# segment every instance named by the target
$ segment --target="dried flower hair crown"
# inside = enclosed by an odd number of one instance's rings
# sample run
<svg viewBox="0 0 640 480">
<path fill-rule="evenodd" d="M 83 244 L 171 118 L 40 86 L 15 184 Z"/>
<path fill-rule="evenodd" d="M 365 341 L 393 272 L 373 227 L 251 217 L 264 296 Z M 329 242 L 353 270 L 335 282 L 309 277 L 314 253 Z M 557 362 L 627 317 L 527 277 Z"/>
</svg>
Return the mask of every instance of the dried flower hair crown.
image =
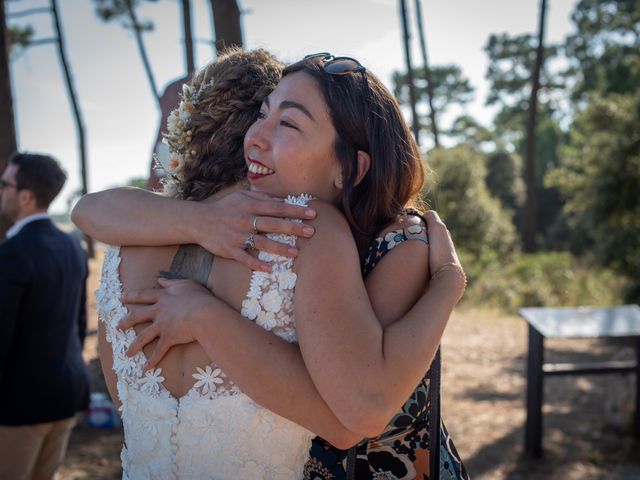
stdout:
<svg viewBox="0 0 640 480">
<path fill-rule="evenodd" d="M 163 143 L 167 145 L 169 153 L 169 157 L 168 161 L 162 162 L 159 157 L 155 154 L 156 167 L 167 173 L 170 177 L 175 175 L 175 173 L 185 161 L 191 158 L 195 158 L 198 154 L 197 150 L 190 146 L 193 134 L 190 122 L 192 113 L 196 112 L 198 103 L 204 92 L 214 84 L 213 80 L 209 82 L 201 84 L 197 89 L 186 83 L 182 85 L 182 90 L 178 107 L 172 110 L 167 119 L 167 131 L 163 135 Z"/>
</svg>

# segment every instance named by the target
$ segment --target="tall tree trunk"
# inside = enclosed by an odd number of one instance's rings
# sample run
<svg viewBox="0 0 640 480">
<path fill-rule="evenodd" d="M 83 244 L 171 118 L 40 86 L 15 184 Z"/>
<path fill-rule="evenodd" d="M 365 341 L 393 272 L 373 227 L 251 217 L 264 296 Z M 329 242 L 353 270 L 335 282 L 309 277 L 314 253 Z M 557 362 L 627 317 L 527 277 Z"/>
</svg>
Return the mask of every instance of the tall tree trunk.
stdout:
<svg viewBox="0 0 640 480">
<path fill-rule="evenodd" d="M 407 69 L 407 81 L 409 89 L 410 103 L 412 115 L 412 129 L 416 141 L 419 145 L 419 136 L 420 126 L 418 117 L 416 111 L 416 100 L 415 87 L 413 77 L 413 69 L 411 60 L 410 45 L 410 33 L 407 19 L 406 0 L 400 0 L 401 16 L 402 21 L 405 58 Z"/>
<path fill-rule="evenodd" d="M 185 55 L 187 71 L 187 76 L 191 76 L 194 72 L 195 68 L 194 55 L 194 50 L 192 30 L 191 15 L 190 0 L 182 0 L 182 7 L 183 29 L 184 33 Z"/>
<path fill-rule="evenodd" d="M 127 0 L 126 4 L 130 21 L 131 21 L 134 34 L 138 48 L 150 86 L 154 98 L 159 109 L 161 109 L 159 92 L 156 84 L 155 79 L 148 57 L 142 36 L 141 28 L 136 16 L 132 0 Z"/>
<path fill-rule="evenodd" d="M 86 150 L 85 133 L 83 121 L 78 103 L 72 76 L 67 59 L 66 50 L 57 4 L 57 0 L 51 0 L 51 10 L 53 17 L 59 57 L 63 70 L 67 89 L 73 111 L 78 135 L 81 177 L 82 184 L 81 191 L 83 195 L 88 192 L 87 159 Z M 94 258 L 94 251 L 92 239 L 85 235 L 89 256 Z"/>
<path fill-rule="evenodd" d="M 210 0 L 211 9 L 212 13 L 216 40 L 215 44 L 217 53 L 219 53 L 226 48 L 234 45 L 242 47 L 243 45 L 242 31 L 240 21 L 240 11 L 236 0 Z"/>
<path fill-rule="evenodd" d="M 532 76 L 532 82 L 526 131 L 525 158 L 525 172 L 526 198 L 524 207 L 523 238 L 523 248 L 525 252 L 536 252 L 537 218 L 537 206 L 536 157 L 535 144 L 537 113 L 537 98 L 540 85 L 540 74 L 544 61 L 544 34 L 546 14 L 546 0 L 541 0 L 541 6 L 539 20 L 538 42 L 536 54 L 536 59 Z"/>
<path fill-rule="evenodd" d="M 6 167 L 8 159 L 17 149 L 16 137 L 10 76 L 8 50 L 9 52 L 9 40 L 8 31 L 6 24 L 4 0 L 0 0 L 0 102 L 3 106 L 0 109 L 0 138 L 0 172 L 3 172 Z M 0 239 L 4 237 L 7 229 L 12 221 L 0 213 Z"/>
<path fill-rule="evenodd" d="M 430 67 L 429 66 L 426 46 L 426 42 L 422 20 L 421 0 L 415 0 L 416 15 L 421 49 L 425 79 L 427 83 L 427 96 L 429 107 L 429 112 L 434 140 L 435 148 L 439 147 L 439 139 L 436 118 L 436 113 L 433 104 L 433 99 L 434 93 Z"/>
</svg>

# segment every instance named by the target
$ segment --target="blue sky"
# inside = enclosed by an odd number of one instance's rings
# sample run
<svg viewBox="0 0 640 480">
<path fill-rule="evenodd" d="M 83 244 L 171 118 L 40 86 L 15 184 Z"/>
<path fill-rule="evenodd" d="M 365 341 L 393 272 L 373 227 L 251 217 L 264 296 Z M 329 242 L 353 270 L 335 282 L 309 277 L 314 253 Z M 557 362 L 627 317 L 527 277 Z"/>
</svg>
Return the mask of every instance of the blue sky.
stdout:
<svg viewBox="0 0 640 480">
<path fill-rule="evenodd" d="M 160 118 L 149 88 L 132 34 L 116 22 L 105 24 L 95 15 L 93 2 L 86 0 L 59 0 L 69 59 L 75 80 L 86 129 L 89 165 L 89 190 L 98 190 L 125 183 L 128 179 L 145 175 Z M 392 72 L 404 68 L 398 0 L 240 0 L 246 48 L 266 48 L 285 61 L 294 61 L 309 53 L 323 51 L 356 57 L 389 86 Z M 490 33 L 507 32 L 515 34 L 536 31 L 539 0 L 422 0 L 423 18 L 431 64 L 457 63 L 476 89 L 475 100 L 466 110 L 484 122 L 489 122 L 494 113 L 483 105 L 487 89 L 485 78 L 486 58 L 483 47 Z M 66 211 L 68 198 L 80 185 L 77 137 L 60 67 L 54 45 L 43 45 L 27 49 L 12 57 L 11 70 L 19 149 L 50 153 L 60 160 L 70 175 L 67 184 L 51 209 L 57 213 Z M 155 30 L 144 37 L 159 88 L 184 74 L 179 1 L 160 0 L 139 9 L 139 19 L 154 21 Z M 202 67 L 214 57 L 213 50 L 206 41 L 212 38 L 208 0 L 192 0 L 197 66 Z M 574 29 L 569 17 L 576 0 L 550 0 L 546 41 L 558 41 Z M 29 18 L 9 19 L 10 23 L 31 23 L 36 29 L 36 38 L 52 37 L 50 16 L 38 15 Z M 47 0 L 21 0 L 6 3 L 8 13 L 48 5 Z M 420 54 L 414 22 L 412 17 L 414 66 L 419 64 Z M 406 0 L 413 15 L 414 1 Z"/>
</svg>

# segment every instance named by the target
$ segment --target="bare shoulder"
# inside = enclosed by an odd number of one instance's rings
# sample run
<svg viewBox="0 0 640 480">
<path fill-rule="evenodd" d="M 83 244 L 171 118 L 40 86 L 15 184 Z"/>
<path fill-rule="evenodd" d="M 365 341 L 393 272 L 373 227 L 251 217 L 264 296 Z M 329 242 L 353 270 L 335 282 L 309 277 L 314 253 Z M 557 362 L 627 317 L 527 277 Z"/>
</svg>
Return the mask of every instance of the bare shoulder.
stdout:
<svg viewBox="0 0 640 480">
<path fill-rule="evenodd" d="M 318 213 L 312 221 L 304 221 L 315 228 L 315 234 L 310 238 L 299 238 L 297 242 L 300 252 L 296 264 L 309 263 L 317 264 L 326 261 L 334 262 L 338 259 L 351 258 L 358 259 L 357 249 L 348 223 L 340 210 L 332 204 L 318 200 L 313 200 L 308 204 Z"/>
<path fill-rule="evenodd" d="M 318 200 L 313 200 L 308 204 L 318 213 L 313 220 L 304 222 L 313 226 L 316 232 L 310 239 L 300 239 L 300 245 L 303 242 L 312 243 L 323 242 L 335 236 L 335 240 L 344 240 L 344 238 L 352 238 L 350 227 L 346 219 L 340 210 L 335 206 L 326 202 Z"/>
<path fill-rule="evenodd" d="M 429 279 L 429 248 L 427 242 L 418 240 L 426 234 L 426 227 L 419 217 L 409 215 L 400 217 L 380 231 L 377 236 L 385 244 L 384 248 L 386 252 L 366 277 L 365 284 L 375 312 L 384 328 L 404 316 L 423 293 Z"/>
</svg>

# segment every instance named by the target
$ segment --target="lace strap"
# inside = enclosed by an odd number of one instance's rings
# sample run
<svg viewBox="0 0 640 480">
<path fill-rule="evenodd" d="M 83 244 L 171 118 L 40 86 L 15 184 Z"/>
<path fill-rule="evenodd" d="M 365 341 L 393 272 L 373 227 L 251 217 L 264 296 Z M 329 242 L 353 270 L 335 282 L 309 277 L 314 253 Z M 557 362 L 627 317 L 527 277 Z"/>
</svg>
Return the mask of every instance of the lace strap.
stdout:
<svg viewBox="0 0 640 480">
<path fill-rule="evenodd" d="M 127 350 L 136 337 L 134 329 L 129 329 L 125 332 L 117 328 L 118 323 L 128 312 L 127 308 L 119 301 L 122 293 L 122 285 L 119 278 L 119 268 L 121 260 L 119 246 L 109 246 L 105 252 L 100 285 L 96 293 L 96 300 L 98 311 L 98 320 L 104 323 L 106 340 L 111 344 L 113 356 L 113 368 L 118 378 L 133 384 L 143 376 L 144 357 L 141 352 L 132 357 L 126 355 Z"/>
</svg>

